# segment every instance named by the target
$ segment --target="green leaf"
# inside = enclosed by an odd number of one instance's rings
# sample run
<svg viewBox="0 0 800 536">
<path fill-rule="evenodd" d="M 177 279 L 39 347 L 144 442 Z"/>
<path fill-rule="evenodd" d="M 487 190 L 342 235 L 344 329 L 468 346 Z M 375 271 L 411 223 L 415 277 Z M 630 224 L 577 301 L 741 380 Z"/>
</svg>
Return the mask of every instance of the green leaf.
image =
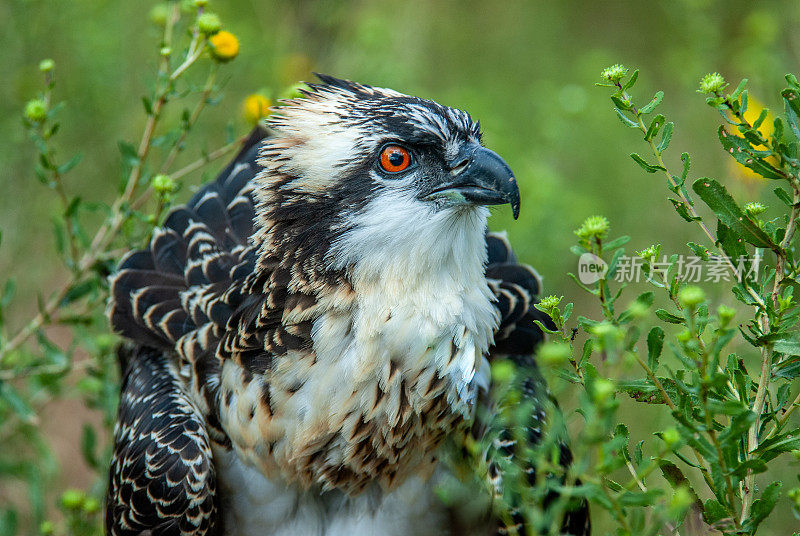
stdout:
<svg viewBox="0 0 800 536">
<path fill-rule="evenodd" d="M 564 310 L 562 314 L 562 318 L 563 322 L 566 322 L 570 317 L 572 313 L 574 305 L 572 302 L 565 304 Z"/>
<path fill-rule="evenodd" d="M 781 94 L 784 100 L 784 110 L 787 121 L 796 138 L 800 139 L 800 93 L 797 89 L 787 88 L 782 91 Z"/>
<path fill-rule="evenodd" d="M 670 198 L 669 200 L 673 205 L 675 210 L 684 220 L 688 222 L 692 222 L 701 220 L 700 216 L 692 216 L 685 202 L 678 200 Z"/>
<path fill-rule="evenodd" d="M 81 451 L 84 459 L 90 467 L 97 469 L 100 465 L 96 457 L 97 441 L 97 437 L 94 428 L 88 424 L 84 424 L 81 439 Z"/>
<path fill-rule="evenodd" d="M 635 464 L 639 467 L 642 463 L 643 459 L 643 447 L 644 441 L 640 440 L 634 448 L 634 452 L 633 456 Z"/>
<path fill-rule="evenodd" d="M 66 174 L 76 166 L 82 159 L 83 155 L 79 153 L 75 155 L 68 161 L 60 166 L 57 167 L 57 172 L 60 174 Z"/>
<path fill-rule="evenodd" d="M 656 149 L 661 153 L 665 151 L 669 146 L 674 128 L 674 122 L 667 122 L 664 126 L 661 140 Z"/>
<path fill-rule="evenodd" d="M 651 101 L 640 109 L 640 114 L 648 114 L 655 110 L 656 107 L 662 102 L 664 95 L 663 91 L 658 91 Z"/>
<path fill-rule="evenodd" d="M 764 461 L 757 459 L 749 459 L 739 464 L 731 470 L 730 470 L 728 474 L 737 478 L 742 479 L 746 476 L 748 472 L 752 472 L 754 474 L 758 474 L 767 471 L 768 467 Z"/>
<path fill-rule="evenodd" d="M 748 431 L 751 425 L 756 419 L 755 413 L 749 410 L 745 410 L 735 415 L 731 418 L 729 426 L 720 434 L 719 438 L 722 443 L 737 440 Z M 735 411 L 739 410 L 740 403 L 735 401 L 736 407 Z"/>
<path fill-rule="evenodd" d="M 71 286 L 61 301 L 62 306 L 67 305 L 84 297 L 97 288 L 98 282 L 94 279 L 86 279 Z"/>
<path fill-rule="evenodd" d="M 634 70 L 629 79 L 623 86 L 622 89 L 624 91 L 633 87 L 637 80 L 638 79 L 639 71 L 637 68 L 636 70 Z"/>
<path fill-rule="evenodd" d="M 724 126 L 720 126 L 718 132 L 720 142 L 736 161 L 760 175 L 766 178 L 776 180 L 780 180 L 785 178 L 781 172 L 764 159 L 772 154 L 770 151 L 765 151 L 757 150 L 744 138 L 728 132 L 725 130 Z"/>
<path fill-rule="evenodd" d="M 656 316 L 663 321 L 674 324 L 684 324 L 685 320 L 681 317 L 668 312 L 665 309 L 661 308 L 655 311 Z"/>
<path fill-rule="evenodd" d="M 33 423 L 37 421 L 35 410 L 29 404 L 17 391 L 17 390 L 8 383 L 0 382 L 0 400 L 5 401 L 14 413 L 23 421 L 29 423 Z"/>
<path fill-rule="evenodd" d="M 77 196 L 72 199 L 69 203 L 66 209 L 64 214 L 65 218 L 72 218 L 76 214 L 81 203 L 81 197 Z"/>
<path fill-rule="evenodd" d="M 690 170 L 691 162 L 691 158 L 688 152 L 683 152 L 680 157 L 683 165 L 682 173 L 680 179 L 679 184 L 684 184 Z"/>
<path fill-rule="evenodd" d="M 780 187 L 776 187 L 774 191 L 775 195 L 788 206 L 792 206 L 793 202 L 792 199 L 787 192 Z"/>
<path fill-rule="evenodd" d="M 615 106 L 618 110 L 627 111 L 631 111 L 633 107 L 631 103 L 623 101 L 621 98 L 615 95 L 611 95 L 611 99 Z"/>
<path fill-rule="evenodd" d="M 746 78 L 741 80 L 741 81 L 736 88 L 730 95 L 729 97 L 731 101 L 738 99 L 738 98 L 744 90 L 748 81 Z"/>
<path fill-rule="evenodd" d="M 139 160 L 138 154 L 136 149 L 132 145 L 128 143 L 123 141 L 118 141 L 118 147 L 123 159 L 123 162 L 131 166 L 137 164 Z"/>
<path fill-rule="evenodd" d="M 763 122 L 767 117 L 769 113 L 769 111 L 767 108 L 763 108 L 757 119 L 752 124 L 753 128 L 757 130 Z"/>
<path fill-rule="evenodd" d="M 624 245 L 629 242 L 631 236 L 619 236 L 621 237 L 603 243 L 604 248 L 606 251 L 620 247 Z"/>
<path fill-rule="evenodd" d="M 655 490 L 649 490 L 646 492 L 635 492 L 627 491 L 619 497 L 619 504 L 623 506 L 651 506 L 663 495 L 663 491 L 657 489 Z"/>
<path fill-rule="evenodd" d="M 777 501 L 780 495 L 780 491 L 783 484 L 781 481 L 775 481 L 768 486 L 761 495 L 761 497 L 753 502 L 751 516 L 747 524 L 753 531 L 767 518 L 774 508 Z"/>
<path fill-rule="evenodd" d="M 18 528 L 19 522 L 17 510 L 4 508 L 0 513 L 0 536 L 14 536 L 18 534 Z"/>
<path fill-rule="evenodd" d="M 706 523 L 712 525 L 730 516 L 728 512 L 720 502 L 714 499 L 710 499 L 705 502 L 703 517 Z"/>
<path fill-rule="evenodd" d="M 748 218 L 723 186 L 714 179 L 701 178 L 693 183 L 693 189 L 714 212 L 719 220 L 749 243 L 759 247 L 773 249 L 778 248 L 772 242 L 767 234 Z"/>
<path fill-rule="evenodd" d="M 659 363 L 659 359 L 663 349 L 663 345 L 665 334 L 662 328 L 655 326 L 649 332 L 647 337 L 648 357 L 648 365 L 652 371 L 656 370 Z"/>
<path fill-rule="evenodd" d="M 708 249 L 704 246 L 697 244 L 693 242 L 688 242 L 687 245 L 693 252 L 697 256 L 701 258 L 702 260 L 707 261 L 709 258 L 709 254 Z"/>
<path fill-rule="evenodd" d="M 636 153 L 631 153 L 631 158 L 645 170 L 649 173 L 654 173 L 660 170 L 664 172 L 664 168 L 658 165 L 652 165 L 646 162 L 641 156 Z"/>
<path fill-rule="evenodd" d="M 623 124 L 624 125 L 630 128 L 638 128 L 638 124 L 626 116 L 619 108 L 615 108 L 615 112 L 616 112 L 618 117 Z"/>
<path fill-rule="evenodd" d="M 664 123 L 665 119 L 664 115 L 659 114 L 654 117 L 646 131 L 644 138 L 645 141 L 650 141 L 657 135 Z"/>
<path fill-rule="evenodd" d="M 778 340 L 773 343 L 773 349 L 777 352 L 784 354 L 795 356 L 800 356 L 800 341 L 793 339 L 788 339 L 784 338 Z"/>
<path fill-rule="evenodd" d="M 621 423 L 616 426 L 613 435 L 618 449 L 624 460 L 629 462 L 631 461 L 630 454 L 628 450 L 628 444 L 630 435 L 627 426 Z"/>
<path fill-rule="evenodd" d="M 789 432 L 769 439 L 760 444 L 759 446 L 752 454 L 757 456 L 764 461 L 768 461 L 775 458 L 780 454 L 794 450 L 800 449 L 800 429 L 796 429 Z"/>
<path fill-rule="evenodd" d="M 718 220 L 717 225 L 717 240 L 726 255 L 735 263 L 740 257 L 748 255 L 743 241 L 739 236 L 723 223 Z"/>
</svg>

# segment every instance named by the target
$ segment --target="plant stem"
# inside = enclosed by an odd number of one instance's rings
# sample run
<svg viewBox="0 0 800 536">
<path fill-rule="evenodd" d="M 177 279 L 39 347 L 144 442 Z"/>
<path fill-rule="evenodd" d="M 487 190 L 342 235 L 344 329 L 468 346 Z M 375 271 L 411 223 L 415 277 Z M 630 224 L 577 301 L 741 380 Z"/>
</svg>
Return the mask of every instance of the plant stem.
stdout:
<svg viewBox="0 0 800 536">
<path fill-rule="evenodd" d="M 123 194 L 115 200 L 111 208 L 111 213 L 98 230 L 85 253 L 76 263 L 72 278 L 59 289 L 45 304 L 33 319 L 26 324 L 16 335 L 0 348 L 0 366 L 6 356 L 21 346 L 33 334 L 53 318 L 72 285 L 84 277 L 91 268 L 102 256 L 126 220 L 124 209 L 137 189 L 144 165 L 152 144 L 152 139 L 162 108 L 166 102 L 170 84 L 181 74 L 176 70 L 169 78 L 167 85 L 156 90 L 156 101 L 149 115 L 137 152 L 137 161 L 128 177 Z M 171 43 L 172 28 L 177 20 L 179 7 L 176 3 L 165 29 L 163 46 L 169 47 Z M 169 59 L 162 54 L 157 80 L 163 79 L 169 71 Z M 199 55 L 199 53 L 189 62 L 189 53 L 182 67 L 184 71 Z"/>
<path fill-rule="evenodd" d="M 787 229 L 777 254 L 773 288 L 771 295 L 776 312 L 780 310 L 779 298 L 780 294 L 780 288 L 783 282 L 786 261 L 785 252 L 789 246 L 796 230 L 796 224 L 800 211 L 800 190 L 797 179 L 791 178 L 790 183 L 793 190 L 793 202 Z M 761 418 L 765 404 L 767 393 L 767 385 L 770 379 L 773 353 L 773 344 L 766 344 L 762 349 L 762 365 L 756 393 L 753 403 L 752 410 L 756 414 L 756 419 L 748 431 L 748 453 L 754 452 L 758 447 L 759 441 L 758 434 L 761 424 Z M 748 518 L 754 498 L 755 475 L 750 469 L 745 477 L 742 501 L 742 523 Z M 762 315 L 762 330 L 765 334 L 770 332 L 769 319 L 765 311 Z"/>
<path fill-rule="evenodd" d="M 182 146 L 187 136 L 189 131 L 195 124 L 198 118 L 208 101 L 208 99 L 213 90 L 216 78 L 217 68 L 216 62 L 211 68 L 205 85 L 198 102 L 192 112 L 188 120 L 183 126 L 182 131 L 180 136 L 171 149 L 164 161 L 160 169 L 159 173 L 167 173 L 178 153 L 182 150 Z"/>
<path fill-rule="evenodd" d="M 794 411 L 796 407 L 800 406 L 800 392 L 781 416 L 777 421 L 772 430 L 765 436 L 765 440 L 772 438 L 783 426 Z"/>
</svg>

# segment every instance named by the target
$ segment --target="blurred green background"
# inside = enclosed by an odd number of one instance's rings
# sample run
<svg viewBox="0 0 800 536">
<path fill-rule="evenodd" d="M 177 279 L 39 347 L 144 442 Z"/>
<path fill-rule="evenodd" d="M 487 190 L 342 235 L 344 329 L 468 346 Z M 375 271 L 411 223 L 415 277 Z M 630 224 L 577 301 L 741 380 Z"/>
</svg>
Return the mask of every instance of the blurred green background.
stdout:
<svg viewBox="0 0 800 536">
<path fill-rule="evenodd" d="M 662 176 L 645 174 L 628 156 L 632 151 L 647 152 L 640 135 L 617 122 L 606 88 L 593 87 L 603 68 L 617 61 L 642 70 L 634 95 L 642 103 L 659 88 L 667 93 L 660 110 L 677 124 L 667 162 L 678 169 L 681 151 L 692 152 L 692 177 L 712 176 L 724 183 L 738 200 L 761 199 L 772 205 L 771 188 L 749 178 L 727 160 L 715 137 L 720 118 L 696 91 L 701 75 L 717 70 L 734 84 L 748 76 L 751 95 L 768 107 L 777 105 L 785 71 L 797 73 L 800 56 L 800 3 L 791 1 L 701 0 L 596 2 L 587 0 L 489 2 L 470 0 L 397 2 L 228 0 L 210 4 L 241 43 L 241 55 L 224 70 L 224 100 L 203 116 L 184 159 L 193 160 L 202 148 L 213 149 L 225 143 L 226 127 L 243 134 L 249 128 L 240 110 L 244 97 L 260 89 L 273 96 L 298 79 L 309 79 L 311 70 L 392 88 L 468 110 L 484 127 L 486 144 L 504 157 L 518 176 L 523 193 L 522 216 L 514 223 L 506 207 L 498 210 L 490 225 L 507 229 L 520 258 L 536 266 L 544 277 L 547 293 L 564 294 L 584 314 L 596 313 L 565 274 L 576 269 L 576 257 L 569 252 L 574 230 L 587 215 L 604 214 L 611 220 L 613 234 L 631 234 L 629 252 L 660 241 L 664 251 L 690 254 L 685 241 L 702 241 L 697 228 L 681 222 L 667 202 Z M 35 308 L 35 292 L 49 289 L 65 276 L 52 255 L 51 214 L 57 205 L 56 197 L 39 185 L 33 173 L 34 152 L 22 127 L 21 109 L 42 85 L 37 63 L 47 56 L 57 64 L 57 100 L 67 101 L 59 142 L 65 156 L 80 151 L 85 159 L 70 176 L 71 187 L 89 199 L 113 199 L 119 176 L 118 139 L 137 140 L 145 121 L 140 98 L 147 91 L 155 73 L 159 30 L 148 21 L 149 2 L 0 0 L 0 227 L 3 231 L 0 261 L 2 279 L 14 274 L 20 287 L 19 320 Z M 792 519 L 782 511 L 762 533 L 786 535 Z M 632 442 L 646 436 L 647 430 L 632 430 Z M 207 169 L 207 176 L 223 164 L 219 162 Z M 189 180 L 200 183 L 200 173 Z"/>
</svg>

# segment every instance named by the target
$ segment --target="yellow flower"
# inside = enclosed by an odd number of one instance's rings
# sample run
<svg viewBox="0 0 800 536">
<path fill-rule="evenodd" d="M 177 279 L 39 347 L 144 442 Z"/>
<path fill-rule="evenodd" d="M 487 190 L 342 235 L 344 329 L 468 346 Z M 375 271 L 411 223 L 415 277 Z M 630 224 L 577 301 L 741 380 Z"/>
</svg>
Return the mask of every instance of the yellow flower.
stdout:
<svg viewBox="0 0 800 536">
<path fill-rule="evenodd" d="M 251 94 L 244 100 L 243 107 L 243 114 L 247 121 L 253 124 L 257 123 L 262 119 L 266 117 L 270 114 L 270 107 L 272 104 L 271 100 L 260 94 Z"/>
<path fill-rule="evenodd" d="M 235 35 L 227 31 L 222 30 L 210 37 L 209 40 L 212 55 L 217 61 L 226 62 L 231 60 L 237 56 L 239 52 L 239 42 Z"/>
</svg>

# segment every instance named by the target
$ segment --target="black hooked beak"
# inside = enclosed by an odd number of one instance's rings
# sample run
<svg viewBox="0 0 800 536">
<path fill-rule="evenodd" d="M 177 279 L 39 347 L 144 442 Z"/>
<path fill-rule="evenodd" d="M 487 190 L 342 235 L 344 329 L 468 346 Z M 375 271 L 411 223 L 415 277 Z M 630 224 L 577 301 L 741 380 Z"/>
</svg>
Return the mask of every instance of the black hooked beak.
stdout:
<svg viewBox="0 0 800 536">
<path fill-rule="evenodd" d="M 464 147 L 458 156 L 451 162 L 450 179 L 443 184 L 437 185 L 427 198 L 448 198 L 457 202 L 466 202 L 477 205 L 493 205 L 509 203 L 512 209 L 514 219 L 518 218 L 520 207 L 520 195 L 516 180 L 511 170 L 504 160 L 494 152 L 481 146 L 471 144 Z"/>
</svg>

